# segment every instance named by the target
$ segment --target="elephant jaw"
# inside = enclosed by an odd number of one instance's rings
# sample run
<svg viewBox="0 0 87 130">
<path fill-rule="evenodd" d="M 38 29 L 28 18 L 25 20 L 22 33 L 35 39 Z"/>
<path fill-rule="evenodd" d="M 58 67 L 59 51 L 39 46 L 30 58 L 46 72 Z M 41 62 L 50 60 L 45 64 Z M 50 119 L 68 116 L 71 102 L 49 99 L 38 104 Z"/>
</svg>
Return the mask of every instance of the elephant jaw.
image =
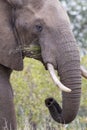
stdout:
<svg viewBox="0 0 87 130">
<path fill-rule="evenodd" d="M 21 47 L 22 53 L 24 57 L 26 56 L 27 57 L 36 59 L 42 61 L 41 53 L 41 49 L 39 45 L 37 44 L 32 44 L 28 45 L 23 45 L 25 46 Z"/>
</svg>

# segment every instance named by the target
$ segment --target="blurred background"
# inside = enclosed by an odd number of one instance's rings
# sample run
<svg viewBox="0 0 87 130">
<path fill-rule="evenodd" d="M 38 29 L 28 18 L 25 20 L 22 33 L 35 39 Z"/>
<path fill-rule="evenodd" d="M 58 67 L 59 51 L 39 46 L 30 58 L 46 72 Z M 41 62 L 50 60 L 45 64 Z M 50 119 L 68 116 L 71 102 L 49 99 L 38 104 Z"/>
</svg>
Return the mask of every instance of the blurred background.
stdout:
<svg viewBox="0 0 87 130">
<path fill-rule="evenodd" d="M 82 93 L 80 109 L 77 117 L 71 124 L 63 126 L 53 121 L 53 120 L 50 116 L 48 110 L 45 105 L 44 100 L 48 97 L 52 96 L 53 97 L 61 104 L 62 99 L 61 98 L 61 93 L 58 89 L 53 83 L 52 79 L 50 78 L 49 74 L 45 69 L 44 67 L 40 62 L 33 59 L 29 59 L 25 58 L 24 63 L 24 69 L 22 72 L 18 72 L 14 71 L 11 77 L 11 81 L 13 85 L 14 93 L 15 107 L 17 115 L 18 129 L 19 130 L 87 130 L 87 80 L 83 78 L 82 81 L 83 82 L 82 87 Z M 79 47 L 81 58 L 81 64 L 83 64 L 87 70 L 87 0 L 61 0 L 62 4 L 67 11 L 70 18 L 73 31 L 77 41 L 77 43 Z"/>
</svg>

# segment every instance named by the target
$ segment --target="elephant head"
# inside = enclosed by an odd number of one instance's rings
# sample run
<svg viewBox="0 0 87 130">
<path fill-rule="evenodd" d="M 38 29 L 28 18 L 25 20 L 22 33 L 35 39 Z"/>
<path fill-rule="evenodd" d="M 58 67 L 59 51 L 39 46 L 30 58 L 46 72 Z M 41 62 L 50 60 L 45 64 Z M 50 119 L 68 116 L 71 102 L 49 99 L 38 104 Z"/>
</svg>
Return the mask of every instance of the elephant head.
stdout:
<svg viewBox="0 0 87 130">
<path fill-rule="evenodd" d="M 64 92 L 62 92 L 62 110 L 60 107 L 57 103 L 53 98 L 48 98 L 45 102 L 54 120 L 60 123 L 70 123 L 76 117 L 79 107 L 80 103 L 81 89 L 81 77 L 80 62 L 80 58 L 78 48 L 76 44 L 76 41 L 72 32 L 69 19 L 66 12 L 61 5 L 61 3 L 57 0 L 45 0 L 47 1 L 41 0 L 4 0 L 7 2 L 2 2 L 4 6 L 3 7 L 3 17 L 4 17 L 0 23 L 0 28 L 2 24 L 6 25 L 2 27 L 2 35 L 0 35 L 1 39 L 0 54 L 0 64 L 1 64 L 9 68 L 17 70 L 22 70 L 23 68 L 23 58 L 26 56 L 31 57 L 38 59 L 43 63 L 46 68 L 50 70 L 50 65 L 55 69 L 58 71 L 58 75 L 60 76 L 60 80 L 64 86 L 67 86 L 71 91 L 70 93 Z M 32 45 L 33 47 L 37 46 L 41 50 L 37 51 L 37 54 L 35 58 L 34 56 L 34 51 L 29 49 Z M 8 11 L 6 13 L 6 9 L 7 7 Z M 2 36 L 5 35 L 4 37 Z"/>
</svg>

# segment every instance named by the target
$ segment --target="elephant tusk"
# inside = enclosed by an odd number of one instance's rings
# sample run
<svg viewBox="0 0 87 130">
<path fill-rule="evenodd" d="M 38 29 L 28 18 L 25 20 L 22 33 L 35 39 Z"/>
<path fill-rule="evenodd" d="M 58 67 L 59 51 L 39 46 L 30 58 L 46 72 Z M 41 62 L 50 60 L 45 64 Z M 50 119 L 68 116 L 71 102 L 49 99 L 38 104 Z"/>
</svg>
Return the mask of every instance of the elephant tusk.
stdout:
<svg viewBox="0 0 87 130">
<path fill-rule="evenodd" d="M 47 66 L 47 68 L 54 82 L 60 89 L 61 90 L 67 92 L 71 92 L 71 89 L 68 88 L 61 83 L 57 77 L 53 66 L 52 64 L 48 63 Z"/>
<path fill-rule="evenodd" d="M 80 66 L 81 70 L 81 75 L 85 78 L 87 79 L 87 70 L 82 66 Z"/>
</svg>

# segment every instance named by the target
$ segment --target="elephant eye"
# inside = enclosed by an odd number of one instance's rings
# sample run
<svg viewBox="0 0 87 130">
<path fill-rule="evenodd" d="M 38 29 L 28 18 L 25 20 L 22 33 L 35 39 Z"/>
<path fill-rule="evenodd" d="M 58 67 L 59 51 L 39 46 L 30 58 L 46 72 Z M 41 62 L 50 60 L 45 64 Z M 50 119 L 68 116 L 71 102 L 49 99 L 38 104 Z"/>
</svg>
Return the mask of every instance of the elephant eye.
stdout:
<svg viewBox="0 0 87 130">
<path fill-rule="evenodd" d="M 43 29 L 42 25 L 35 25 L 36 30 L 39 32 L 41 32 Z"/>
</svg>

